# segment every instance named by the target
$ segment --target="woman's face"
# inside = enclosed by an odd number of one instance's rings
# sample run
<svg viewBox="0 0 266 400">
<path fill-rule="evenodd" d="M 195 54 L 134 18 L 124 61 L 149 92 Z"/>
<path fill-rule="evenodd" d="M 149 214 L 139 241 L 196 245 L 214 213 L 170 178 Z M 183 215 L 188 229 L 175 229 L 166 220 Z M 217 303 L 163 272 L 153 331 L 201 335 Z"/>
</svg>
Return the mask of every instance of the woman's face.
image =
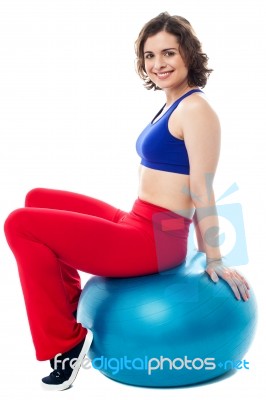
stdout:
<svg viewBox="0 0 266 400">
<path fill-rule="evenodd" d="M 146 39 L 144 46 L 144 59 L 146 72 L 151 81 L 157 86 L 163 90 L 177 89 L 187 83 L 188 70 L 183 60 L 179 51 L 179 45 L 175 36 L 164 31 L 162 31 Z"/>
</svg>

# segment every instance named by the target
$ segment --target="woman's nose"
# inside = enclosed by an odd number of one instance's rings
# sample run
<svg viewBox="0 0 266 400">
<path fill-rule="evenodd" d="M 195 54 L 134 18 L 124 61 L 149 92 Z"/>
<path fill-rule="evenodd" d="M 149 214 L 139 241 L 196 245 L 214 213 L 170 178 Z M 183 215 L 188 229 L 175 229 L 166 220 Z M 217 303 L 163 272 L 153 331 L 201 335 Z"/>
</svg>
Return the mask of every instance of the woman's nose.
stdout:
<svg viewBox="0 0 266 400">
<path fill-rule="evenodd" d="M 154 62 L 154 69 L 159 70 L 165 67 L 166 67 L 166 63 L 164 59 L 160 57 L 158 58 L 156 58 Z"/>
</svg>

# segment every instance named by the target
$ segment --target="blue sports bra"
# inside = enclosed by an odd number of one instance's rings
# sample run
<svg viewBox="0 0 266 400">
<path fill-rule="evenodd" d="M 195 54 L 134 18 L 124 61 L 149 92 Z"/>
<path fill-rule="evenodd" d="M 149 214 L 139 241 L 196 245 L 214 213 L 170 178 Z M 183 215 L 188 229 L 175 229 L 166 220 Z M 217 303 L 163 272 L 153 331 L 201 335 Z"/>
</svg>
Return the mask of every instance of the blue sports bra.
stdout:
<svg viewBox="0 0 266 400">
<path fill-rule="evenodd" d="M 186 147 L 184 141 L 175 137 L 169 132 L 168 123 L 170 116 L 182 100 L 193 93 L 198 92 L 203 92 L 199 89 L 192 89 L 174 102 L 164 114 L 157 121 L 153 122 L 160 114 L 164 107 L 160 110 L 139 136 L 136 143 L 136 149 L 138 154 L 141 158 L 141 164 L 149 168 L 158 170 L 171 172 L 189 175 L 189 161 Z"/>
</svg>

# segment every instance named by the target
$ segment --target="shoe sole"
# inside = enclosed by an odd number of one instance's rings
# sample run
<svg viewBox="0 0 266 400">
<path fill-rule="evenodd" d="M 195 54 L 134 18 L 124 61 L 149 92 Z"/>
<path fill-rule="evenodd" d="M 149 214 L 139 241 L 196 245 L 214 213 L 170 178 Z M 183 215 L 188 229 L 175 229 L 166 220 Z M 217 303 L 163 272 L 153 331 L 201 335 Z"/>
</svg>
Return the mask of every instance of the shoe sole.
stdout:
<svg viewBox="0 0 266 400">
<path fill-rule="evenodd" d="M 88 332 L 82 348 L 78 358 L 73 369 L 73 371 L 69 379 L 61 384 L 56 385 L 52 385 L 41 382 L 42 387 L 47 391 L 60 391 L 68 389 L 72 384 L 76 378 L 81 366 L 82 362 L 90 347 L 93 339 L 93 334 L 91 330 L 88 330 Z"/>
</svg>

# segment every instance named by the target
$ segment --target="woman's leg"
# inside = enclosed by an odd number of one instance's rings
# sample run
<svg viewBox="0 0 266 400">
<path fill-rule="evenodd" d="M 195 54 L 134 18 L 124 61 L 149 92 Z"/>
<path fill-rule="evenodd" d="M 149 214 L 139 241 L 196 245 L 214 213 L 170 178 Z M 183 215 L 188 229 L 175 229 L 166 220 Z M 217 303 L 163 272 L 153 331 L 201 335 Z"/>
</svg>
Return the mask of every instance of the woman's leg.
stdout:
<svg viewBox="0 0 266 400">
<path fill-rule="evenodd" d="M 25 207 L 47 208 L 60 210 L 71 211 L 104 218 L 110 221 L 117 222 L 126 212 L 116 208 L 100 200 L 80 194 L 68 191 L 42 188 L 35 188 L 28 192 L 26 196 L 25 203 Z M 81 291 L 81 285 L 80 276 L 77 270 L 71 266 L 65 264 L 58 259 L 58 263 L 61 270 L 61 274 L 67 297 L 72 311 L 76 311 Z"/>
<path fill-rule="evenodd" d="M 5 231 L 8 242 L 16 258 L 32 335 L 38 361 L 52 359 L 56 354 L 68 351 L 83 340 L 87 332 L 73 317 L 72 311 L 62 278 L 61 271 L 62 264 L 93 274 L 107 276 L 130 276 L 156 272 L 156 253 L 150 237 L 146 237 L 138 228 L 121 223 L 112 222 L 103 218 L 69 211 L 27 207 L 14 211 L 7 219 L 5 225 Z"/>
<path fill-rule="evenodd" d="M 102 201 L 85 195 L 68 191 L 42 188 L 35 188 L 28 192 L 26 196 L 25 203 L 25 207 L 36 207 L 70 211 L 76 212 L 99 217 L 106 219 L 110 221 L 117 222 L 126 212 L 116 208 Z"/>
</svg>

